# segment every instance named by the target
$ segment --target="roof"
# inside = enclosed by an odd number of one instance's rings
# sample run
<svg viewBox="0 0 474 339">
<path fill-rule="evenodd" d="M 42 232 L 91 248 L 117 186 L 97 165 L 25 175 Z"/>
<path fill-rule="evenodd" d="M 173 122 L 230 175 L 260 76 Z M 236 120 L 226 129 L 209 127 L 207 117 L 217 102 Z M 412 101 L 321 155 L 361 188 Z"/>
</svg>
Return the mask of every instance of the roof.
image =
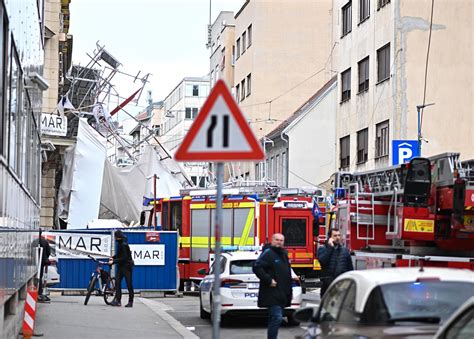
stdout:
<svg viewBox="0 0 474 339">
<path fill-rule="evenodd" d="M 310 107 L 321 98 L 324 93 L 336 82 L 338 76 L 335 76 L 325 84 L 314 94 L 305 102 L 290 116 L 280 124 L 274 129 L 265 136 L 270 139 L 273 139 L 280 136 L 283 131 L 294 121 L 305 113 L 307 112 L 307 108 Z"/>
<path fill-rule="evenodd" d="M 371 291 L 378 286 L 394 283 L 415 282 L 420 278 L 438 278 L 442 281 L 470 282 L 474 284 L 474 272 L 469 270 L 439 268 L 425 267 L 420 273 L 420 268 L 415 267 L 411 268 L 388 268 L 364 270 L 359 270 L 347 272 L 339 276 L 334 282 L 344 279 L 349 278 L 355 281 L 357 286 L 356 301 L 356 312 L 362 312 Z"/>
</svg>

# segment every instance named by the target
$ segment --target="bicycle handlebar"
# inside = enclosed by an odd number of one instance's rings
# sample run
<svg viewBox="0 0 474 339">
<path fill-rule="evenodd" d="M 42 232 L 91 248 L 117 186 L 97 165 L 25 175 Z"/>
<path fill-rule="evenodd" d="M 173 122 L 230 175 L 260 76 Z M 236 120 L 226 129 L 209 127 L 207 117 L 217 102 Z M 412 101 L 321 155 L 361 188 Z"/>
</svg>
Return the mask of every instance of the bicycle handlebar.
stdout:
<svg viewBox="0 0 474 339">
<path fill-rule="evenodd" d="M 95 262 L 102 265 L 106 264 L 110 266 L 112 265 L 107 262 L 101 261 L 96 258 L 95 258 L 90 255 L 87 256 Z"/>
</svg>

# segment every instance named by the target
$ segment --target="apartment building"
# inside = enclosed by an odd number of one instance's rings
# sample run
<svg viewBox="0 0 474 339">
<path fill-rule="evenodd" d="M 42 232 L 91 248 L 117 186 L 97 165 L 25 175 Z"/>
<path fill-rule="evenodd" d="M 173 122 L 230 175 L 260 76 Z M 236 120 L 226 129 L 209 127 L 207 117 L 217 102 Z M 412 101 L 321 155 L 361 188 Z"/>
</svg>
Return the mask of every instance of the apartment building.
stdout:
<svg viewBox="0 0 474 339">
<path fill-rule="evenodd" d="M 461 152 L 463 158 L 474 158 L 474 116 L 474 104 L 471 99 L 474 92 L 472 80 L 473 59 L 473 20 L 474 2 L 467 0 L 451 1 L 408 0 L 333 0 L 333 42 L 337 47 L 333 54 L 331 68 L 338 71 L 337 144 L 338 168 L 349 170 L 364 170 L 392 165 L 392 140 L 416 140 L 418 133 L 418 106 L 435 103 L 423 109 L 421 124 L 422 138 L 422 156 L 428 156 L 449 151 Z"/>
<path fill-rule="evenodd" d="M 172 154 L 176 153 L 177 148 L 181 143 L 205 101 L 209 93 L 209 77 L 185 77 L 168 95 L 163 101 L 163 105 L 160 130 L 160 141 L 165 148 Z M 189 176 L 195 185 L 202 187 L 206 187 L 208 180 L 208 163 L 191 163 L 183 163 L 184 170 Z"/>
<path fill-rule="evenodd" d="M 235 25 L 234 12 L 222 11 L 218 16 L 211 27 L 210 43 L 208 46 L 211 52 L 210 61 L 210 83 L 211 89 L 218 79 L 224 80 L 230 89 L 233 85 L 234 81 L 234 68 L 233 70 L 235 52 L 234 39 Z"/>
</svg>

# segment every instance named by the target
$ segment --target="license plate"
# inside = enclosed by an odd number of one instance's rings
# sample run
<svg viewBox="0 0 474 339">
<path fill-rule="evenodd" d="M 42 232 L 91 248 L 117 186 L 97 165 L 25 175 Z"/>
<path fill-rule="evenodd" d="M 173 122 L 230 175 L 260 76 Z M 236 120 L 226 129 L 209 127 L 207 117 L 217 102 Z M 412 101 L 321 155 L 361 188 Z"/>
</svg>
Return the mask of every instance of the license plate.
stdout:
<svg viewBox="0 0 474 339">
<path fill-rule="evenodd" d="M 251 289 L 258 289 L 259 287 L 259 283 L 248 283 L 248 288 Z"/>
</svg>

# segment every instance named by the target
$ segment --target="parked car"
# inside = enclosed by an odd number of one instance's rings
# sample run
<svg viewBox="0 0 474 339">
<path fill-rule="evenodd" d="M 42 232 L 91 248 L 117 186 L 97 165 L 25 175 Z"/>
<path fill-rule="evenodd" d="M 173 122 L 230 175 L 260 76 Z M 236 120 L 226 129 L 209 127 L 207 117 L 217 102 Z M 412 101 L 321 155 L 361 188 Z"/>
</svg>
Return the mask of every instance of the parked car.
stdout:
<svg viewBox="0 0 474 339">
<path fill-rule="evenodd" d="M 49 265 L 45 267 L 45 271 L 43 277 L 43 278 L 46 282 L 46 286 L 49 287 L 60 283 L 60 275 L 57 268 L 58 258 L 54 256 L 50 256 L 49 259 Z"/>
<path fill-rule="evenodd" d="M 221 296 L 221 316 L 224 321 L 225 316 L 234 315 L 252 315 L 259 314 L 266 315 L 266 310 L 257 306 L 259 286 L 259 280 L 252 270 L 253 265 L 260 253 L 257 251 L 238 251 L 228 253 L 224 252 L 221 256 L 221 286 L 220 290 Z M 200 316 L 204 319 L 213 317 L 213 296 L 214 266 L 211 266 L 211 270 L 204 278 L 200 284 Z M 302 293 L 300 280 L 292 270 L 293 283 L 292 287 L 293 291 L 293 298 L 291 302 L 291 307 L 285 308 L 284 312 L 289 324 L 296 324 L 293 318 L 294 311 L 300 307 L 302 299 Z"/>
<path fill-rule="evenodd" d="M 386 268 L 381 269 L 354 271 L 345 273 L 337 278 L 331 285 L 322 299 L 318 309 L 306 308 L 297 311 L 294 318 L 298 321 L 311 322 L 304 338 L 335 337 L 413 337 L 422 336 L 433 337 L 439 328 L 456 310 L 465 301 L 474 295 L 474 272 L 467 270 L 432 268 Z"/>
<path fill-rule="evenodd" d="M 474 297 L 472 297 L 464 303 L 443 325 L 438 331 L 435 337 L 437 339 L 449 339 L 453 338 L 464 339 L 470 339 L 474 338 Z"/>
</svg>

